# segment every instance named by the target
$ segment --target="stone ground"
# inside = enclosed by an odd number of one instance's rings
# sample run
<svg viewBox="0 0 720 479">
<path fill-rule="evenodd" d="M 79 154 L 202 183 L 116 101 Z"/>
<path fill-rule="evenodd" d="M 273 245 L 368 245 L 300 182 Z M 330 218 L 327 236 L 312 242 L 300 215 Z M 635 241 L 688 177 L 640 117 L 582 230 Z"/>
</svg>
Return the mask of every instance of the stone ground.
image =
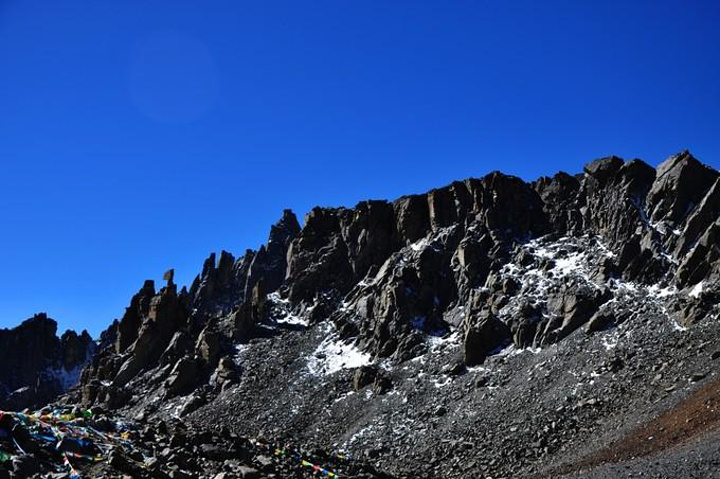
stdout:
<svg viewBox="0 0 720 479">
<path fill-rule="evenodd" d="M 261 433 L 347 453 L 369 460 L 380 470 L 402 477 L 542 477 L 566 472 L 571 475 L 580 464 L 597 465 L 607 460 L 622 461 L 625 467 L 646 467 L 645 463 L 630 458 L 680 446 L 712 429 L 720 417 L 714 408 L 702 408 L 718 398 L 715 380 L 720 363 L 715 349 L 720 331 L 710 320 L 682 332 L 664 318 L 640 318 L 587 337 L 581 329 L 562 343 L 537 351 L 517 351 L 511 347 L 490 358 L 481 366 L 465 369 L 458 365 L 460 347 L 455 338 L 434 339 L 429 355 L 397 365 L 380 363 L 380 371 L 393 382 L 393 390 L 379 395 L 369 389 L 353 390 L 353 367 L 325 375 L 309 372 L 308 359 L 328 333 L 327 325 L 320 324 L 304 332 L 287 331 L 238 355 L 245 374 L 239 385 L 222 393 L 216 400 L 190 414 L 187 420 L 211 427 L 225 426 L 248 437 Z M 603 449 L 622 447 L 626 455 L 612 456 Z M 676 412 L 656 419 L 662 413 L 680 404 Z"/>
</svg>

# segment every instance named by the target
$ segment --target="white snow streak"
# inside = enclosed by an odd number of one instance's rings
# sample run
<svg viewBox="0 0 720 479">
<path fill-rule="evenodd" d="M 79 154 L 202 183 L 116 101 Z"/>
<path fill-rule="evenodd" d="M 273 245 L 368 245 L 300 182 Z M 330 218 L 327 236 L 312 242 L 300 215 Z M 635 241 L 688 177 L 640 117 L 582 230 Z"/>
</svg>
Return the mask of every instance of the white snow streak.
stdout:
<svg viewBox="0 0 720 479">
<path fill-rule="evenodd" d="M 80 375 L 85 364 L 83 363 L 68 371 L 63 367 L 59 369 L 51 369 L 48 371 L 50 375 L 59 381 L 61 385 L 63 390 L 66 391 L 70 388 L 76 385 L 79 381 Z"/>
<path fill-rule="evenodd" d="M 307 367 L 310 373 L 317 376 L 326 376 L 344 369 L 357 368 L 369 364 L 372 356 L 359 350 L 356 346 L 345 343 L 337 338 L 335 334 L 330 334 L 307 359 Z"/>
<path fill-rule="evenodd" d="M 695 285 L 689 293 L 689 297 L 690 296 L 697 299 L 702 292 L 703 290 L 703 281 L 701 281 Z"/>
</svg>

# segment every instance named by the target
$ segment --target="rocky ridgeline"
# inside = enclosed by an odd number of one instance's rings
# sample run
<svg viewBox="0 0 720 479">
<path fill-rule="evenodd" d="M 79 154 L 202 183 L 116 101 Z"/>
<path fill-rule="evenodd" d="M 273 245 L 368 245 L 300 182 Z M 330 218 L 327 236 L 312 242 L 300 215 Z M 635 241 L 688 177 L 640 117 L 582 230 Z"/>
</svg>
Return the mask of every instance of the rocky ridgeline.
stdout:
<svg viewBox="0 0 720 479">
<path fill-rule="evenodd" d="M 499 319 L 499 312 L 515 298 L 528 296 L 516 279 L 502 271 L 510 263 L 526 264 L 535 260 L 524 245 L 538 237 L 547 242 L 566 237 L 591 237 L 605 249 L 591 274 L 605 281 L 615 278 L 634 283 L 700 291 L 674 304 L 678 323 L 685 326 L 702 319 L 717 302 L 717 281 L 720 277 L 720 175 L 685 151 L 666 160 L 656 170 L 640 160 L 624 161 L 614 156 L 589 163 L 580 175 L 559 174 L 530 183 L 498 172 L 393 201 L 363 201 L 354 208 L 315 208 L 306 216 L 303 228 L 289 209 L 272 229 L 268 242 L 257 251 L 248 250 L 238 259 L 228 252 L 210 256 L 189 290 L 177 291 L 171 272 L 168 284 L 157 292 L 151 280 L 133 297 L 125 315 L 102 334 L 102 347 L 82 376 L 82 403 L 121 407 L 131 400 L 133 379 L 162 388 L 165 397 L 186 394 L 213 380 L 216 388 L 239 377 L 231 358 L 235 346 L 262 333 L 257 326 L 272 317 L 267 294 L 278 292 L 295 314 L 307 318 L 310 325 L 330 318 L 344 340 L 353 341 L 375 358 L 405 361 L 425 352 L 428 337 L 440 336 L 459 328 L 463 337 L 465 362 L 473 366 L 498 347 L 512 343 L 519 348 L 548 346 L 590 321 L 593 329 L 616 320 L 597 314 L 614 297 L 612 289 L 566 284 L 547 292 L 547 298 L 527 301 Z M 545 258 L 541 268 L 551 271 L 558 258 Z"/>
<path fill-rule="evenodd" d="M 528 297 L 518 281 L 501 273 L 508 263 L 527 265 L 536 259 L 523 245 L 538 237 L 549 243 L 563 237 L 594 237 L 607 251 L 590 274 L 606 281 L 612 278 L 649 285 L 658 283 L 684 290 L 704 282 L 703 296 L 684 305 L 678 319 L 684 325 L 701 319 L 717 301 L 718 260 L 719 196 L 719 174 L 684 152 L 667 160 L 656 170 L 637 159 L 626 163 L 614 156 L 587 164 L 583 175 L 571 176 L 563 173 L 528 184 L 495 172 L 480 180 L 470 180 L 428 193 L 427 198 L 404 197 L 393 204 L 397 232 L 407 232 L 407 222 L 418 228 L 408 235 L 395 234 L 401 238 L 385 261 L 372 267 L 346 298 L 341 309 L 326 307 L 340 330 L 349 338 L 357 337 L 361 346 L 378 357 L 411 358 L 423 351 L 424 336 L 462 327 L 467 364 L 479 363 L 486 354 L 511 340 L 519 347 L 542 346 L 557 342 L 591 319 L 601 305 L 612 300 L 611 290 L 583 289 L 570 283 L 548 292 L 548 301 L 527 302 L 512 315 L 498 321 L 497 312 L 513 297 Z M 559 258 L 544 258 L 542 269 L 551 270 Z M 315 294 L 336 288 L 319 280 Z M 291 302 L 294 284 L 288 285 Z M 293 278 L 292 261 L 287 275 Z M 340 241 L 327 242 L 328 249 Z M 372 237 L 371 229 L 363 234 Z"/>
<path fill-rule="evenodd" d="M 81 369 L 94 353 L 95 345 L 88 333 L 84 330 L 80 335 L 68 329 L 59 339 L 57 335 L 57 323 L 41 312 L 13 329 L 0 329 L 0 351 L 3 357 L 0 372 L 0 409 L 11 409 L 38 406 L 49 402 L 75 384 L 78 380 Z"/>
<path fill-rule="evenodd" d="M 148 280 L 132 299 L 124 315 L 102 334 L 98 349 L 75 388 L 59 402 L 66 405 L 100 406 L 140 421 L 185 418 L 197 427 L 215 431 L 225 427 L 248 437 L 267 431 L 272 438 L 304 440 L 326 450 L 350 448 L 401 477 L 474 477 L 527 474 L 575 441 L 586 441 L 603 416 L 657 404 L 655 393 L 633 395 L 633 381 L 651 372 L 673 371 L 677 379 L 695 362 L 680 353 L 679 365 L 633 364 L 632 357 L 657 361 L 671 344 L 681 344 L 674 334 L 698 335 L 720 311 L 720 174 L 683 151 L 654 168 L 641 161 L 611 157 L 593 161 L 575 176 L 562 173 L 529 183 L 498 172 L 392 201 L 363 201 L 354 208 L 315 208 L 307 214 L 302 228 L 290 210 L 272 227 L 267 244 L 238 258 L 227 252 L 210 256 L 190 288 L 178 290 L 170 270 L 160 290 Z M 606 399 L 584 398 L 569 417 L 567 404 L 605 375 L 616 379 L 605 387 Z M 543 433 L 527 425 L 542 421 L 512 422 L 530 411 L 542 418 Z M 569 384 L 565 375 L 572 364 L 581 383 Z M 640 352 L 639 337 L 659 350 Z"/>
</svg>

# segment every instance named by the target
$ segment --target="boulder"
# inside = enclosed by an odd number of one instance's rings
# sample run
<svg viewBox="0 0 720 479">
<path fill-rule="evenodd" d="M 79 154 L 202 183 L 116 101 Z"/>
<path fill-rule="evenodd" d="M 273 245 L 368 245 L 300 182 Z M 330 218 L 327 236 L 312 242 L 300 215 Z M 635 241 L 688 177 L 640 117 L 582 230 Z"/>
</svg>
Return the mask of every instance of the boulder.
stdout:
<svg viewBox="0 0 720 479">
<path fill-rule="evenodd" d="M 362 366 L 356 370 L 353 379 L 353 386 L 355 391 L 359 391 L 367 386 L 372 384 L 378 376 L 379 372 L 377 368 L 373 366 Z"/>
<path fill-rule="evenodd" d="M 353 386 L 355 391 L 359 391 L 370 385 L 373 392 L 378 395 L 383 394 L 392 389 L 392 382 L 388 378 L 384 376 L 378 368 L 374 366 L 362 366 L 356 370 L 353 379 Z"/>
<path fill-rule="evenodd" d="M 556 294 L 551 294 L 548 300 L 548 310 L 561 320 L 549 322 L 538 344 L 545 345 L 559 341 L 588 321 L 598 309 L 600 305 L 609 299 L 609 291 L 601 290 L 589 285 L 566 284 Z"/>
<path fill-rule="evenodd" d="M 174 366 L 165 384 L 167 392 L 170 397 L 189 392 L 197 385 L 200 379 L 201 368 L 197 360 L 183 356 Z"/>
<path fill-rule="evenodd" d="M 587 334 L 591 334 L 598 331 L 602 330 L 615 321 L 615 316 L 610 310 L 602 309 L 593 314 L 586 324 L 585 330 Z"/>
<path fill-rule="evenodd" d="M 509 327 L 494 315 L 486 311 L 478 314 L 469 314 L 466 319 L 465 326 L 465 332 L 463 340 L 463 345 L 464 363 L 468 366 L 475 366 L 483 363 L 486 357 L 493 351 L 502 346 L 507 344 L 511 338 L 511 331 Z"/>
<path fill-rule="evenodd" d="M 228 355 L 219 360 L 218 366 L 211 376 L 210 382 L 215 384 L 221 388 L 224 388 L 238 382 L 240 378 L 238 371 L 238 368 L 234 362 Z"/>
</svg>

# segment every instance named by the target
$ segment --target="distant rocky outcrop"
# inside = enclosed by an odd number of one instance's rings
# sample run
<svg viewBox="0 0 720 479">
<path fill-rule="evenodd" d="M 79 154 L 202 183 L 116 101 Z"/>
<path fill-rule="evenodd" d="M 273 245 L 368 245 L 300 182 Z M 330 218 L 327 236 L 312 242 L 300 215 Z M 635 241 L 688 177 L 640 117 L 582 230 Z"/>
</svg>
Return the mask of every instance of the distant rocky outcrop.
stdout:
<svg viewBox="0 0 720 479">
<path fill-rule="evenodd" d="M 91 357 L 95 349 L 95 345 L 88 333 L 84 330 L 80 335 L 68 329 L 61 337 L 57 337 L 57 323 L 44 313 L 39 313 L 12 329 L 0 329 L 0 350 L 3 356 L 0 372 L 0 409 L 22 408 L 41 405 L 51 400 L 59 394 L 64 392 L 78 381 L 81 369 Z"/>
</svg>

